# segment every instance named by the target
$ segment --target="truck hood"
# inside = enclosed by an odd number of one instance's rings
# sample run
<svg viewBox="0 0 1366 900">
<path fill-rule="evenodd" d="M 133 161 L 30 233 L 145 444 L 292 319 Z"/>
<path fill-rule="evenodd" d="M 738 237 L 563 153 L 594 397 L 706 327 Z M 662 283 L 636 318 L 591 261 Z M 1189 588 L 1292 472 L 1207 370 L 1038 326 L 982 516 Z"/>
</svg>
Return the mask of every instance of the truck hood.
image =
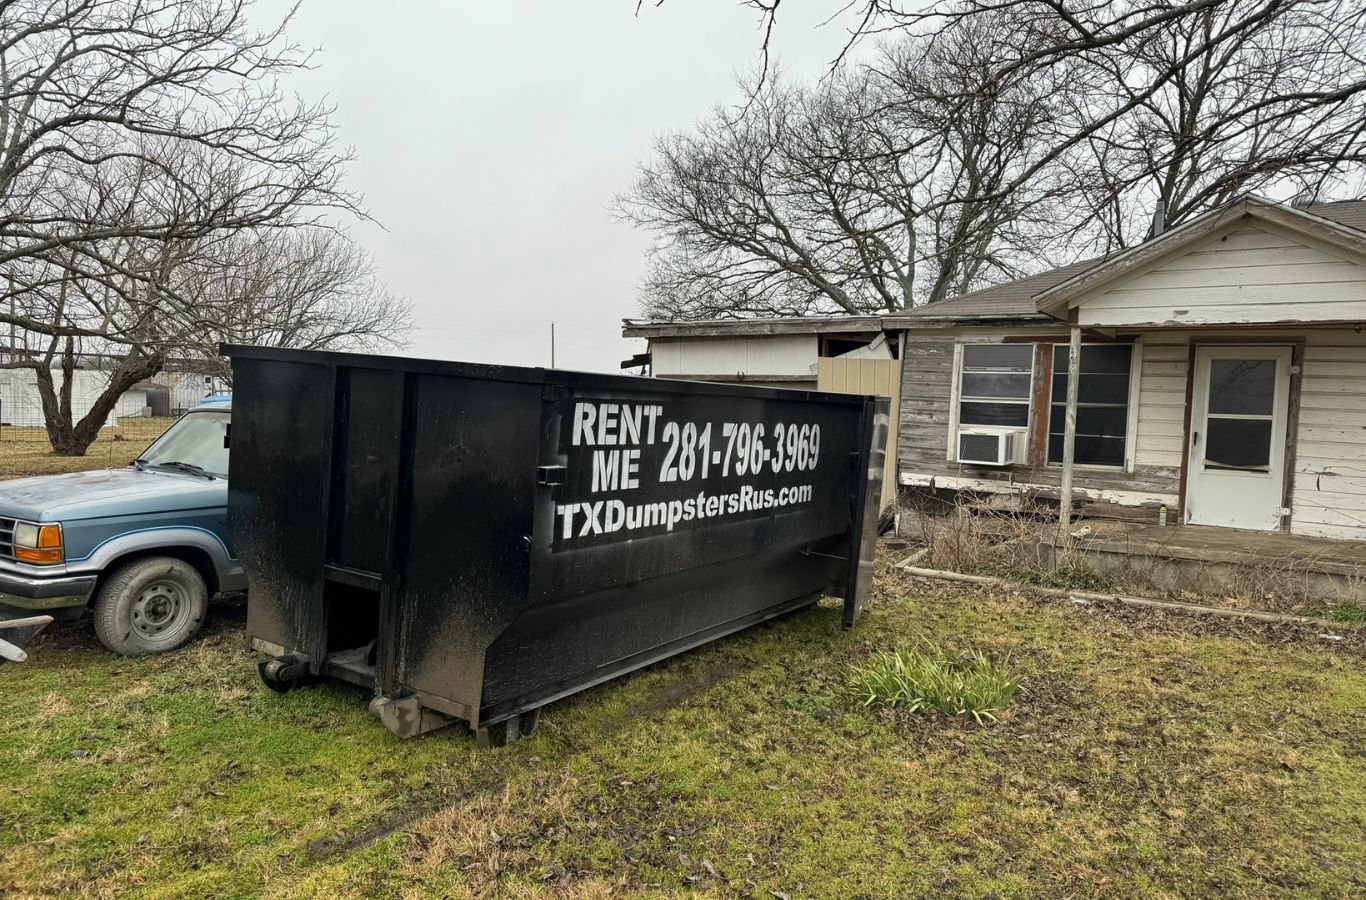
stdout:
<svg viewBox="0 0 1366 900">
<path fill-rule="evenodd" d="M 129 466 L 125 468 L 41 476 L 0 482 L 0 516 L 42 521 L 54 521 L 203 508 L 226 505 L 226 479 L 209 480 L 192 475 L 152 470 L 140 471 Z"/>
</svg>

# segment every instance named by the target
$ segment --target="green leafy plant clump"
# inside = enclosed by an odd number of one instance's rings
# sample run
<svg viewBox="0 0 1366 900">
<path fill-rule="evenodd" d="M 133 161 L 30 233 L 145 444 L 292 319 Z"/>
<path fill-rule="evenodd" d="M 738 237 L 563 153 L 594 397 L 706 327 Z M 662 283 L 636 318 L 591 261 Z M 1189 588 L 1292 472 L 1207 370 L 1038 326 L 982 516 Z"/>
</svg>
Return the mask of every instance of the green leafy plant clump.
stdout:
<svg viewBox="0 0 1366 900">
<path fill-rule="evenodd" d="M 1021 678 L 1005 663 L 999 663 L 977 650 L 963 656 L 954 655 L 932 644 L 924 649 L 881 653 L 865 664 L 851 667 L 849 680 L 852 691 L 867 707 L 879 704 L 905 707 L 913 712 L 932 711 L 954 716 L 970 717 L 979 723 L 986 719 L 995 720 L 1021 687 Z"/>
<path fill-rule="evenodd" d="M 1366 605 L 1348 600 L 1339 600 L 1335 601 L 1324 601 L 1311 604 L 1301 611 L 1305 615 L 1337 621 L 1349 624 L 1366 625 Z"/>
</svg>

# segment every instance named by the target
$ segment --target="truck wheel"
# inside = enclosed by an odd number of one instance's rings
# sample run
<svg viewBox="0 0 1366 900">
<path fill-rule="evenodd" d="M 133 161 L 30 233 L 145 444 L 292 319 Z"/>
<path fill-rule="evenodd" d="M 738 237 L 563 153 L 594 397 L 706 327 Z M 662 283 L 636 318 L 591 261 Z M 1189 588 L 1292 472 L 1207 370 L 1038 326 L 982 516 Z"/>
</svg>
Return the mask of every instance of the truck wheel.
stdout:
<svg viewBox="0 0 1366 900">
<path fill-rule="evenodd" d="M 168 557 L 152 557 L 133 561 L 113 571 L 99 589 L 94 605 L 95 631 L 101 642 L 111 651 L 126 656 L 155 654 L 179 648 L 192 639 L 202 626 L 207 611 L 208 591 L 205 582 L 196 569 L 184 560 Z"/>
</svg>

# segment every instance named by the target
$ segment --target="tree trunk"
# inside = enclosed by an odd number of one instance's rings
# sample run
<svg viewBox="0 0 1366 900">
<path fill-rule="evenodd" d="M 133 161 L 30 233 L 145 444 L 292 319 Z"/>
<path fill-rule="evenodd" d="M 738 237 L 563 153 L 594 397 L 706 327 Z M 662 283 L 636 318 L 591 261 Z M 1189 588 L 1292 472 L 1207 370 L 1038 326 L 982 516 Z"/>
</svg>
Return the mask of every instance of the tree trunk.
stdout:
<svg viewBox="0 0 1366 900">
<path fill-rule="evenodd" d="M 70 416 L 62 416 L 58 396 L 51 369 L 45 365 L 40 364 L 34 367 L 35 377 L 42 405 L 46 429 L 50 444 L 56 454 L 77 456 L 84 455 L 85 446 L 75 450 L 75 440 Z"/>
<path fill-rule="evenodd" d="M 121 395 L 133 385 L 158 373 L 164 364 L 164 356 L 160 352 L 147 355 L 136 349 L 121 361 L 110 376 L 110 380 L 85 416 L 73 423 L 72 396 L 75 371 L 74 352 L 63 353 L 63 379 L 59 397 L 51 369 L 39 366 L 35 371 L 50 443 L 55 453 L 65 456 L 83 456 L 99 434 Z"/>
</svg>

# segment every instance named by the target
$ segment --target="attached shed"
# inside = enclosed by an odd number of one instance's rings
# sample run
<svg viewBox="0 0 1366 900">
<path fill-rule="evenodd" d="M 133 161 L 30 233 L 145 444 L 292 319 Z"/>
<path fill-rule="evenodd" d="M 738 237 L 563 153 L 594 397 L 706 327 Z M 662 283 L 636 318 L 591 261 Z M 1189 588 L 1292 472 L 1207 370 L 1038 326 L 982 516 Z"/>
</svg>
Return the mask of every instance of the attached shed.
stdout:
<svg viewBox="0 0 1366 900">
<path fill-rule="evenodd" d="M 628 320 L 623 325 L 623 337 L 648 339 L 647 361 L 652 375 L 663 378 L 752 384 L 764 386 L 809 389 L 817 388 L 820 360 L 855 355 L 864 358 L 895 359 L 896 349 L 889 344 L 879 316 L 843 316 L 772 319 L 717 320 L 694 322 L 640 322 Z M 638 360 L 630 360 L 622 366 L 638 364 Z"/>
</svg>

